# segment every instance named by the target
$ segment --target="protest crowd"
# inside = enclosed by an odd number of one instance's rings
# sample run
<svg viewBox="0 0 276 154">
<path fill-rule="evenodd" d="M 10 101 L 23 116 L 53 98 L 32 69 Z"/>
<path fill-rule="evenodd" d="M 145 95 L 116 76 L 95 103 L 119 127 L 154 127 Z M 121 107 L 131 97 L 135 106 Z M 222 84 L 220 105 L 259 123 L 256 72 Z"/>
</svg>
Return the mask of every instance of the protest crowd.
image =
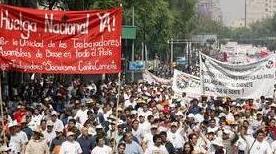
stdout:
<svg viewBox="0 0 276 154">
<path fill-rule="evenodd" d="M 117 1 L 121 4 L 114 8 L 91 10 L 92 6 L 112 6 L 96 1 L 87 3 L 90 8 L 84 9 L 86 4 L 83 0 L 83 11 L 52 11 L 55 1 L 47 1 L 50 10 L 42 10 L 6 5 L 0 5 L 0 68 L 3 72 L 0 78 L 0 154 L 176 154 L 276 154 L 276 54 L 270 55 L 263 59 L 256 58 L 256 62 L 243 65 L 232 65 L 239 63 L 231 58 L 230 63 L 223 63 L 206 55 L 206 52 L 192 49 L 194 41 L 180 40 L 175 43 L 186 43 L 187 59 L 174 62 L 174 55 L 173 50 L 174 38 L 167 42 L 171 47 L 170 63 L 157 63 L 158 57 L 154 60 L 146 62 L 133 58 L 138 48 L 136 41 L 136 26 L 123 26 L 126 22 L 123 11 L 130 13 L 123 8 L 122 1 Z M 143 29 L 143 50 L 141 54 L 147 58 L 145 43 L 156 44 L 149 41 L 151 37 L 146 25 Z M 162 12 L 165 8 L 170 7 L 165 0 L 160 3 L 151 3 L 157 6 L 153 13 L 161 13 L 160 17 L 168 12 Z M 130 82 L 126 79 L 121 79 L 121 73 L 125 75 L 131 70 L 131 80 L 139 78 L 141 70 L 144 80 Z M 166 50 L 164 38 L 161 34 L 157 44 L 164 44 L 160 53 Z M 132 61 L 128 61 L 126 52 L 130 49 L 132 43 Z M 164 27 L 154 20 L 150 20 L 161 29 L 169 26 Z M 102 81 L 96 82 L 96 74 L 102 75 Z M 140 18 L 140 14 L 133 16 L 133 25 L 136 20 Z M 171 12 L 170 18 L 183 12 Z M 132 70 L 125 66 L 131 62 L 134 66 Z M 83 75 L 94 75 L 92 79 L 88 80 Z M 234 54 L 239 61 L 243 61 L 238 54 Z M 29 80 L 23 77 L 33 73 Z M 131 6 L 134 15 L 134 6 L 137 13 L 136 4 Z M 138 32 L 137 38 L 141 38 L 142 32 Z M 16 81 L 18 76 L 22 77 L 21 82 Z M 148 21 L 143 17 L 143 26 Z M 122 43 L 123 38 L 131 42 Z M 159 16 L 153 15 L 154 19 L 159 20 Z M 182 65 L 182 69 L 177 68 L 178 63 Z M 159 31 L 153 30 L 157 37 Z M 77 1 L 71 4 L 81 5 Z M 142 29 L 138 25 L 137 32 Z M 106 1 L 110 4 L 116 1 Z M 12 1 L 5 1 L 8 5 Z M 150 65 L 152 73 L 148 71 Z M 14 3 L 21 4 L 20 0 Z M 227 55 L 222 57 L 227 60 Z M 172 35 L 169 33 L 163 36 Z M 154 7 L 150 7 L 142 12 Z M 105 79 L 105 75 L 110 76 Z M 246 99 L 236 99 L 241 97 Z"/>
<path fill-rule="evenodd" d="M 232 154 L 269 154 L 276 153 L 276 121 L 275 117 L 276 105 L 275 98 L 266 98 L 262 96 L 257 100 L 250 99 L 244 100 L 233 100 L 229 97 L 219 98 L 203 96 L 196 98 L 187 97 L 185 93 L 175 94 L 170 86 L 143 82 L 131 83 L 120 86 L 120 96 L 118 92 L 118 81 L 106 81 L 100 84 L 96 84 L 92 82 L 87 84 L 78 79 L 73 80 L 69 85 L 59 82 L 53 82 L 48 79 L 35 80 L 21 87 L 14 88 L 14 96 L 5 102 L 4 111 L 4 116 L 0 119 L 4 127 L 0 127 L 1 135 L 1 153 L 16 154 L 20 153 L 25 154 L 109 154 L 113 153 L 120 154 Z"/>
</svg>

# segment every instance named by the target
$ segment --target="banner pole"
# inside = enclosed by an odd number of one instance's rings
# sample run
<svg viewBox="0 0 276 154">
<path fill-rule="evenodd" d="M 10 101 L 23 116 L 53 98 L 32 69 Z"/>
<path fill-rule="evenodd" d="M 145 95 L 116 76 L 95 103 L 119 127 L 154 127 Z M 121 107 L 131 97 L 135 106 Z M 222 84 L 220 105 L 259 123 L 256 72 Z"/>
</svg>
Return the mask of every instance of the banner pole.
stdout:
<svg viewBox="0 0 276 154">
<path fill-rule="evenodd" d="M 7 145 L 5 131 L 4 116 L 3 104 L 2 97 L 2 79 L 1 81 L 2 76 L 0 74 L 0 108 L 1 112 L 2 122 L 1 120 L 3 130 L 3 134 L 4 140 L 3 138 L 4 142 L 4 145 Z"/>
<path fill-rule="evenodd" d="M 201 79 L 200 83 L 201 87 L 201 91 L 203 95 L 205 94 L 204 87 L 204 74 L 202 72 L 202 54 L 203 53 L 199 52 L 200 64 L 200 81 Z"/>
<path fill-rule="evenodd" d="M 116 144 L 116 139 L 118 132 L 118 124 L 119 120 L 118 109 L 120 100 L 121 86 L 121 73 L 122 72 L 118 73 L 118 91 L 116 105 L 116 116 L 115 114 L 116 118 L 116 123 L 115 127 L 116 125 L 115 130 L 115 136 L 114 141 L 115 139 L 113 150 L 116 150 L 116 148 L 118 144 L 117 142 Z"/>
</svg>

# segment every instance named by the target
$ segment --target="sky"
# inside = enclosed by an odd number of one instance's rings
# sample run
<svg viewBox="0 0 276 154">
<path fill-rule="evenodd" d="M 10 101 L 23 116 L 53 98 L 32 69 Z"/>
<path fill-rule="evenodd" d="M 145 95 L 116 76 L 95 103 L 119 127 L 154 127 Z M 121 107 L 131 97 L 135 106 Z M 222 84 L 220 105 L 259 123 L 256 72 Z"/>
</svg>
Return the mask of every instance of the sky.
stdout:
<svg viewBox="0 0 276 154">
<path fill-rule="evenodd" d="M 226 25 L 229 25 L 233 20 L 237 20 L 243 18 L 244 18 L 244 6 L 245 0 L 219 0 L 220 2 L 221 7 L 223 14 L 223 20 Z"/>
</svg>

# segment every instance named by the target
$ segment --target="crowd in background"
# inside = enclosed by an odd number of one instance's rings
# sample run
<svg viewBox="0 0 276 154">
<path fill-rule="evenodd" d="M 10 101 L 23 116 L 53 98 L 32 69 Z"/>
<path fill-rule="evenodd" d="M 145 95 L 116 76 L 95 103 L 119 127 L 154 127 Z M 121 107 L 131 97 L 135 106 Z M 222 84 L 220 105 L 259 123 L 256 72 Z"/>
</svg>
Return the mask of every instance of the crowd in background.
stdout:
<svg viewBox="0 0 276 154">
<path fill-rule="evenodd" d="M 269 154 L 276 153 L 276 102 L 271 98 L 266 98 L 261 95 L 259 99 L 233 100 L 229 97 L 219 98 L 203 96 L 197 98 L 188 97 L 185 93 L 177 94 L 168 86 L 143 82 L 137 83 L 125 83 L 121 85 L 120 96 L 118 92 L 118 82 L 108 80 L 99 84 L 92 83 L 85 83 L 77 78 L 68 84 L 44 79 L 36 79 L 28 84 L 13 89 L 13 97 L 5 101 L 4 108 L 4 115 L 0 120 L 5 127 L 0 127 L 1 137 L 1 144 L 0 151 L 4 153 L 19 154 L 49 154 L 114 154 L 204 154 Z"/>
</svg>

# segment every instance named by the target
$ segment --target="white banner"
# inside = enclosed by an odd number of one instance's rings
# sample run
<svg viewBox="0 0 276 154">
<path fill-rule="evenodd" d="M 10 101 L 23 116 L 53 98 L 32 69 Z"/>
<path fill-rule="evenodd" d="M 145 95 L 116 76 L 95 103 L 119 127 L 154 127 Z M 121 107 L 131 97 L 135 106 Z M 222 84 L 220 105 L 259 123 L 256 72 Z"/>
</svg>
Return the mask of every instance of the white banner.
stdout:
<svg viewBox="0 0 276 154">
<path fill-rule="evenodd" d="M 239 65 L 229 64 L 223 63 L 207 56 L 201 54 L 201 60 L 200 64 L 201 66 L 201 74 L 202 87 L 203 93 L 207 95 L 220 96 L 228 96 L 232 98 L 258 98 L 261 96 L 272 97 L 274 86 L 276 80 L 275 75 L 276 77 L 276 55 L 273 54 L 257 62 L 253 63 Z"/>
<path fill-rule="evenodd" d="M 143 74 L 143 80 L 148 82 L 149 83 L 155 83 L 160 84 L 167 85 L 171 84 L 171 79 L 167 79 L 161 78 L 158 77 L 146 70 L 145 70 Z"/>
<path fill-rule="evenodd" d="M 201 94 L 200 79 L 200 78 L 188 74 L 180 71 L 178 70 L 174 70 L 173 83 L 172 88 L 174 92 L 180 94 L 184 92 L 188 95 L 186 96 L 196 97 L 201 96 L 202 92 Z"/>
</svg>

